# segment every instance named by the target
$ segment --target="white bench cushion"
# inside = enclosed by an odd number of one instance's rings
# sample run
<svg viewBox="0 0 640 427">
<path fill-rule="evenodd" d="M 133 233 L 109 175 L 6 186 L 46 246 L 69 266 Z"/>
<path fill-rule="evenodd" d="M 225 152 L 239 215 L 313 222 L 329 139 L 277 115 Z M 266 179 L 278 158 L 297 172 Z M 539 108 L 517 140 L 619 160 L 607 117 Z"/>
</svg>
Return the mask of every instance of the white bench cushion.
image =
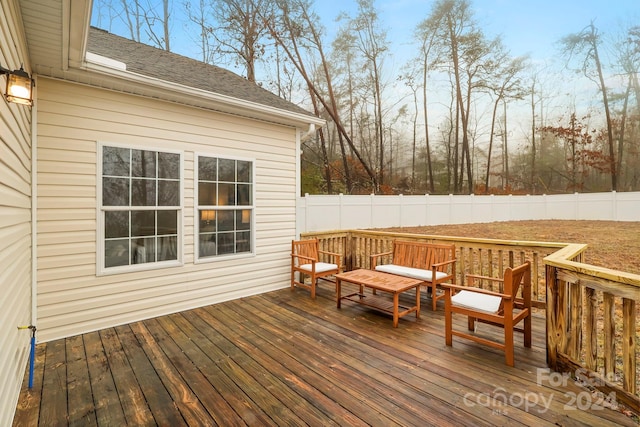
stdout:
<svg viewBox="0 0 640 427">
<path fill-rule="evenodd" d="M 432 271 L 430 270 L 421 269 L 408 267 L 392 264 L 387 264 L 383 265 L 377 265 L 374 270 L 388 273 L 419 279 L 424 281 L 431 282 L 432 280 Z M 447 276 L 447 273 L 436 271 L 436 279 L 440 279 Z"/>
<path fill-rule="evenodd" d="M 320 262 L 316 262 L 315 265 L 315 271 L 316 273 L 320 273 L 332 270 L 337 270 L 338 266 L 335 264 Z M 299 268 L 310 272 L 312 271 L 312 264 L 310 263 L 308 264 L 304 264 L 299 266 Z"/>
<path fill-rule="evenodd" d="M 463 290 L 451 297 L 452 304 L 456 306 L 472 309 L 477 311 L 481 311 L 489 313 L 495 313 L 498 311 L 502 298 L 497 296 L 489 295 Z"/>
</svg>

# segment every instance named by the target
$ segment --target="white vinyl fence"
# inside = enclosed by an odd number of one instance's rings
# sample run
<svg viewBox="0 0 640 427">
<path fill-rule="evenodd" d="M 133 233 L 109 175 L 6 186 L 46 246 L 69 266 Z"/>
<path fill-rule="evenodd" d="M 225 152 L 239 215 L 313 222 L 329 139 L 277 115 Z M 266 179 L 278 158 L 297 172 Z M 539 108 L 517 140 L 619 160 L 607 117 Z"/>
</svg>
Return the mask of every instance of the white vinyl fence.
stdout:
<svg viewBox="0 0 640 427">
<path fill-rule="evenodd" d="M 354 229 L 492 222 L 501 221 L 558 219 L 565 220 L 589 220 L 640 221 L 640 192 L 610 192 L 606 193 L 582 193 L 551 195 L 394 195 L 306 195 L 297 199 L 296 208 L 296 225 L 298 234 L 303 232 Z"/>
</svg>

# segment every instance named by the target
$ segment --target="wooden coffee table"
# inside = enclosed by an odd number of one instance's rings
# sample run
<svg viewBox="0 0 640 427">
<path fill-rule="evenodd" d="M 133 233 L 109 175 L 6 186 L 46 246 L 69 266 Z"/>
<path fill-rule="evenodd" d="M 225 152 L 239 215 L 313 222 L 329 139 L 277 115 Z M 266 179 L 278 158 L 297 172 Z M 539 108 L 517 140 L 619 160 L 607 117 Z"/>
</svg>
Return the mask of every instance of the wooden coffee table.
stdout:
<svg viewBox="0 0 640 427">
<path fill-rule="evenodd" d="M 420 286 L 424 280 L 415 279 L 387 273 L 372 270 L 362 269 L 336 274 L 337 308 L 341 308 L 341 302 L 343 299 L 355 302 L 393 315 L 393 326 L 398 327 L 398 319 L 414 311 L 417 319 L 419 318 L 420 310 Z M 401 293 L 415 288 L 416 301 L 414 306 L 410 307 L 399 304 L 399 297 Z M 341 281 L 353 283 L 360 286 L 359 292 L 341 296 Z M 393 298 L 392 301 L 387 298 L 375 294 L 376 290 L 391 293 Z M 373 289 L 373 294 L 365 295 L 364 289 L 366 287 Z"/>
</svg>

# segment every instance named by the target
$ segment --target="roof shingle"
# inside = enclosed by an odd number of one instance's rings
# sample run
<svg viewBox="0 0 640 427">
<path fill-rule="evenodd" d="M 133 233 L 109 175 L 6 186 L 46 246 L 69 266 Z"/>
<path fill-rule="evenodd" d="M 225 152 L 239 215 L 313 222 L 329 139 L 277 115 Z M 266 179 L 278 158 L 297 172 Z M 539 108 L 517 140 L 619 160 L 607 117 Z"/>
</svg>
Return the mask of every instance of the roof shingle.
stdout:
<svg viewBox="0 0 640 427">
<path fill-rule="evenodd" d="M 194 88 L 259 104 L 281 110 L 315 117 L 308 111 L 272 93 L 226 69 L 199 61 L 124 38 L 95 27 L 90 27 L 87 45 L 87 51 L 95 54 L 122 62 L 126 64 L 127 71 Z"/>
</svg>

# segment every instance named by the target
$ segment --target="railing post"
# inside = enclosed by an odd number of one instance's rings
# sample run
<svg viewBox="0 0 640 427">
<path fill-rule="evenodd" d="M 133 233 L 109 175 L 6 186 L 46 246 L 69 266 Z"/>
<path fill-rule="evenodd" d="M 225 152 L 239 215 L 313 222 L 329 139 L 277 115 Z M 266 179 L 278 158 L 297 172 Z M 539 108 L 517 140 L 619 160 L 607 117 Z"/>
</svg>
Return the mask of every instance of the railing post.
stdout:
<svg viewBox="0 0 640 427">
<path fill-rule="evenodd" d="M 560 340 L 560 334 L 558 330 L 558 309 L 557 305 L 558 297 L 558 293 L 556 271 L 555 267 L 546 264 L 545 268 L 546 274 L 546 314 L 547 364 L 552 370 L 557 370 L 557 362 L 558 344 Z"/>
<path fill-rule="evenodd" d="M 348 231 L 345 236 L 344 248 L 345 252 L 345 271 L 351 271 L 353 268 L 353 261 L 352 257 L 354 252 L 353 235 L 351 231 Z"/>
</svg>

